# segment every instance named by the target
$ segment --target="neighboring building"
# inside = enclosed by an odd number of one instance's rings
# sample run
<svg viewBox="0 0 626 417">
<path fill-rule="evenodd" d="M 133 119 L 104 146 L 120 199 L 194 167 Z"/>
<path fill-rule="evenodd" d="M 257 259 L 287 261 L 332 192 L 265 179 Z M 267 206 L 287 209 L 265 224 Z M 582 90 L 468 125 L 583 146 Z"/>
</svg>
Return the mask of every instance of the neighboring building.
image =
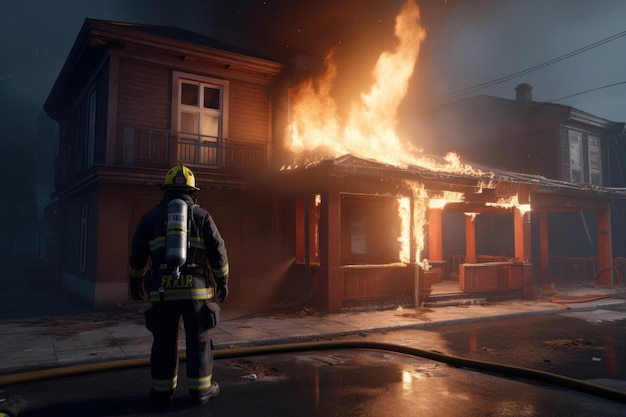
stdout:
<svg viewBox="0 0 626 417">
<path fill-rule="evenodd" d="M 249 181 L 272 163 L 272 99 L 282 65 L 194 33 L 179 29 L 87 19 L 44 106 L 48 115 L 60 124 L 60 141 L 56 161 L 55 190 L 58 218 L 58 268 L 63 287 L 96 307 L 128 302 L 127 274 L 130 237 L 142 213 L 161 199 L 159 187 L 168 168 L 181 161 L 194 170 L 200 188 L 199 203 L 211 212 L 227 241 L 231 263 L 231 286 L 236 296 L 244 276 L 258 276 L 271 260 L 263 256 L 249 256 L 249 249 L 262 242 L 258 234 L 267 234 L 270 240 L 276 231 L 276 222 L 267 199 L 256 200 Z"/>
<path fill-rule="evenodd" d="M 459 154 L 464 162 L 477 166 L 484 165 L 498 169 L 535 175 L 576 184 L 585 184 L 589 187 L 626 187 L 626 136 L 623 123 L 612 122 L 565 105 L 532 101 L 532 85 L 524 83 L 517 86 L 515 100 L 482 95 L 469 97 L 437 106 L 424 112 L 420 119 L 430 140 L 427 150 L 436 154 L 453 151 Z M 544 267 L 543 273 L 546 277 L 573 274 L 587 281 L 596 272 L 597 240 L 593 213 L 573 210 L 569 213 L 549 214 L 550 246 L 554 255 L 550 274 Z M 611 201 L 612 249 L 614 258 L 626 257 L 626 207 L 621 199 Z M 539 224 L 539 219 L 534 219 L 533 224 Z"/>
<path fill-rule="evenodd" d="M 461 242 L 466 268 L 454 263 L 459 275 L 459 291 L 516 291 L 519 296 L 529 296 L 532 286 L 530 215 L 515 206 L 498 205 L 501 200 L 514 197 L 537 213 L 585 209 L 594 213 L 598 234 L 597 260 L 602 268 L 610 264 L 609 202 L 626 196 L 618 191 L 546 179 L 542 176 L 485 171 L 481 174 L 443 173 L 416 167 L 399 168 L 347 156 L 293 169 L 279 170 L 284 160 L 283 139 L 287 110 L 287 72 L 281 64 L 185 30 L 87 19 L 43 108 L 60 126 L 54 193 L 58 231 L 58 273 L 64 288 L 98 308 L 129 302 L 127 285 L 130 238 L 143 212 L 161 200 L 160 184 L 167 169 L 180 162 L 190 166 L 197 178 L 199 203 L 212 214 L 226 242 L 230 261 L 232 300 L 253 307 L 309 302 L 333 313 L 358 304 L 417 303 L 427 297 L 426 273 L 416 266 L 427 258 L 438 272 L 437 279 L 449 274 L 450 241 Z M 420 216 L 428 218 L 426 235 L 426 246 L 409 232 L 408 257 L 401 260 L 398 236 Z M 483 241 L 505 242 L 507 262 L 479 264 Z M 465 213 L 485 213 L 479 217 L 498 215 L 499 227 L 480 228 Z M 444 191 L 463 196 L 442 209 L 428 205 Z M 548 252 L 545 223 L 539 222 L 540 265 L 547 262 Z M 447 236 L 455 223 L 444 216 L 449 213 L 461 219 L 462 236 Z M 405 225 L 399 213 L 400 197 L 410 212 Z"/>
</svg>

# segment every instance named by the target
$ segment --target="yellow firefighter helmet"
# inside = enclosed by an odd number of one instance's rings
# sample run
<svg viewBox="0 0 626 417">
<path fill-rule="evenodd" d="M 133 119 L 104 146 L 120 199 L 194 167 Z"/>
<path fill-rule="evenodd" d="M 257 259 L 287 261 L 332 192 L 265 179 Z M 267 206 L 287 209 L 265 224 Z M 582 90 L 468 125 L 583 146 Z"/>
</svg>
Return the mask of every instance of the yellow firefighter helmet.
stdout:
<svg viewBox="0 0 626 417">
<path fill-rule="evenodd" d="M 189 191 L 194 190 L 200 190 L 196 185 L 195 177 L 192 171 L 187 167 L 181 164 L 179 164 L 171 168 L 167 173 L 165 177 L 165 181 L 162 188 L 168 189 Z"/>
</svg>

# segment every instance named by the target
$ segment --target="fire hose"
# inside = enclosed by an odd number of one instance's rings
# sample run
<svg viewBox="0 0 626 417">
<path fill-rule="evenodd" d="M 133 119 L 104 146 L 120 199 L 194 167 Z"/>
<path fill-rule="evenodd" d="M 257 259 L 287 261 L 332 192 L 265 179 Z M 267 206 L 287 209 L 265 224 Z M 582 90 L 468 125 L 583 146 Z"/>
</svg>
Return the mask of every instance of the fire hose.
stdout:
<svg viewBox="0 0 626 417">
<path fill-rule="evenodd" d="M 449 355 L 435 351 L 388 343 L 353 340 L 343 341 L 319 341 L 281 344 L 214 350 L 214 358 L 218 360 L 239 357 L 322 350 L 351 349 L 359 349 L 380 350 L 409 355 L 444 363 L 459 368 L 464 368 L 526 379 L 574 390 L 606 399 L 626 404 L 626 392 L 621 391 L 561 375 L 529 368 L 507 365 L 475 360 Z M 83 374 L 140 367 L 149 365 L 149 358 L 138 358 L 104 362 L 83 364 L 7 375 L 0 375 L 0 386 L 4 386 L 47 379 L 64 377 Z M 186 355 L 182 352 L 179 356 L 181 360 L 185 360 Z"/>
</svg>

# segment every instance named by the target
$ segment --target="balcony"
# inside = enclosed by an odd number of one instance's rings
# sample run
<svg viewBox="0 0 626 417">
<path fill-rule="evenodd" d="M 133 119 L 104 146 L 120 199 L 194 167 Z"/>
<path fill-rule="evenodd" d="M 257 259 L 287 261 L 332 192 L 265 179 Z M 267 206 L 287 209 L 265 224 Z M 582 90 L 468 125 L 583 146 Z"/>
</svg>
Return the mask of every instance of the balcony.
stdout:
<svg viewBox="0 0 626 417">
<path fill-rule="evenodd" d="M 168 131 L 133 127 L 123 127 L 123 145 L 121 155 L 118 156 L 117 164 L 132 167 L 166 167 L 174 163 L 182 163 L 191 167 L 199 167 L 218 170 L 233 173 L 257 172 L 267 167 L 267 144 L 229 138 L 195 135 L 179 134 Z"/>
</svg>

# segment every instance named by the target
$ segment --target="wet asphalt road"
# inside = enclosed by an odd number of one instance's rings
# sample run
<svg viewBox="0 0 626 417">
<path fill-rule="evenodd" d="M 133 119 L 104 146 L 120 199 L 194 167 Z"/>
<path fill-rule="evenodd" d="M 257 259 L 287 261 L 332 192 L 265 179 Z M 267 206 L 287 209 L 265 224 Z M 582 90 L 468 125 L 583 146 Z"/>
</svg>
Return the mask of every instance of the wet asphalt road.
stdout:
<svg viewBox="0 0 626 417">
<path fill-rule="evenodd" d="M 626 391 L 626 305 L 619 308 L 530 317 L 525 317 L 437 327 L 432 329 L 400 331 L 370 336 L 377 340 L 439 351 L 448 354 L 476 360 L 530 368 L 566 376 Z"/>
<path fill-rule="evenodd" d="M 215 376 L 223 392 L 205 407 L 193 407 L 186 396 L 185 378 L 181 376 L 174 409 L 164 413 L 155 413 L 146 400 L 150 377 L 148 368 L 137 368 L 26 383 L 5 388 L 4 397 L 22 394 L 30 404 L 21 416 L 134 416 L 157 415 L 186 416 L 403 416 L 624 416 L 626 404 L 555 386 L 503 375 L 452 367 L 440 362 L 382 350 L 342 349 L 220 359 L 215 362 Z M 381 341 L 440 351 L 444 353 L 479 360 L 527 367 L 565 375 L 626 391 L 626 311 L 615 309 L 590 312 L 499 320 L 416 330 L 404 330 L 355 337 L 361 340 Z M 246 379 L 257 374 L 257 380 Z"/>
<path fill-rule="evenodd" d="M 30 407 L 20 416 L 134 416 L 157 415 L 194 416 L 409 416 L 624 416 L 624 405 L 578 392 L 446 366 L 437 362 L 381 351 L 359 350 L 331 350 L 320 352 L 255 356 L 244 359 L 217 360 L 215 371 L 223 392 L 204 407 L 193 407 L 185 395 L 184 377 L 179 388 L 174 409 L 161 413 L 155 412 L 146 400 L 146 383 L 149 379 L 149 369 L 139 368 L 22 384 L 6 390 L 18 392 L 27 399 Z M 256 381 L 244 379 L 253 369 L 259 377 Z"/>
</svg>

